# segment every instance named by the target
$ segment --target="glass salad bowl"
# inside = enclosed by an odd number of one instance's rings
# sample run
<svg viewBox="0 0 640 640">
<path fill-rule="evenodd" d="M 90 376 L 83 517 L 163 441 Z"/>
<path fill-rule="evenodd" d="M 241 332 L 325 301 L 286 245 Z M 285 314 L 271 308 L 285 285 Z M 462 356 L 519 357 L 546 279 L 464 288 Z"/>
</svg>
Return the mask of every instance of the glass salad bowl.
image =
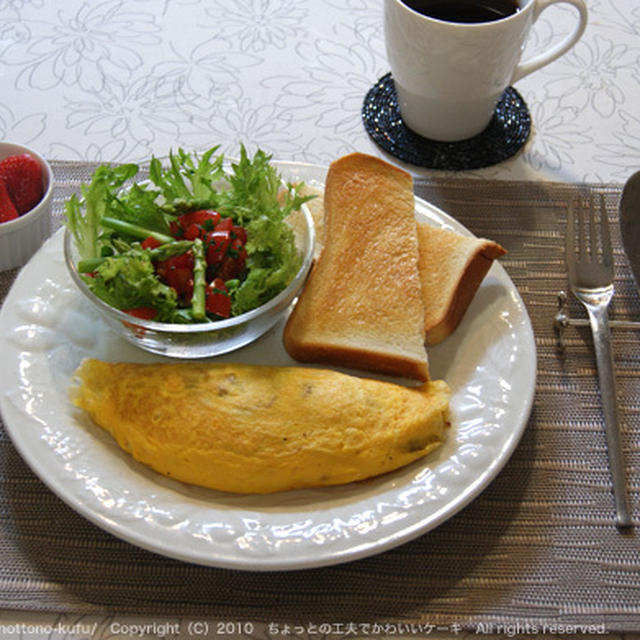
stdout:
<svg viewBox="0 0 640 640">
<path fill-rule="evenodd" d="M 77 268 L 80 257 L 70 230 L 65 228 L 64 247 L 65 261 L 71 277 L 81 292 L 110 327 L 127 341 L 146 351 L 174 358 L 191 359 L 210 357 L 225 354 L 247 345 L 259 338 L 285 316 L 303 287 L 313 261 L 315 238 L 313 220 L 307 206 L 303 204 L 300 210 L 291 214 L 296 246 L 302 255 L 301 266 L 287 287 L 269 301 L 250 311 L 230 318 L 192 324 L 165 323 L 136 317 L 112 307 L 96 296 L 89 288 Z"/>
</svg>

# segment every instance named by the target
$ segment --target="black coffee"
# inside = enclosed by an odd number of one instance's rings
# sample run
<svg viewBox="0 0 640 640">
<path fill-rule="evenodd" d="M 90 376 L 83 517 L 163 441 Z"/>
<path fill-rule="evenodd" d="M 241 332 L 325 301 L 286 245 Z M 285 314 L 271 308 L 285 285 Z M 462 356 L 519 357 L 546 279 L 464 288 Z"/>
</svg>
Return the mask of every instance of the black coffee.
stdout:
<svg viewBox="0 0 640 640">
<path fill-rule="evenodd" d="M 415 11 L 429 17 L 444 21 L 462 23 L 477 23 L 495 21 L 517 13 L 520 9 L 520 0 L 402 0 L 406 5 Z"/>
</svg>

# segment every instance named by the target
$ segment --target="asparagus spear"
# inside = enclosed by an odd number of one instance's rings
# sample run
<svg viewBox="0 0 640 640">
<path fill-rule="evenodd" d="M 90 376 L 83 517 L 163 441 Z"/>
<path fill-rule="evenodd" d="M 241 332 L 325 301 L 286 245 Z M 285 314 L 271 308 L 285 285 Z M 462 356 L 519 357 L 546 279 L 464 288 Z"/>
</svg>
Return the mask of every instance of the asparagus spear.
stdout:
<svg viewBox="0 0 640 640">
<path fill-rule="evenodd" d="M 206 314 L 205 300 L 206 296 L 206 260 L 203 243 L 200 238 L 196 238 L 193 242 L 194 266 L 193 272 L 194 282 L 192 299 L 191 303 L 192 307 L 192 316 L 197 320 L 206 320 Z"/>
<path fill-rule="evenodd" d="M 168 243 L 176 241 L 172 236 L 156 231 L 145 228 L 139 225 L 115 218 L 103 216 L 100 221 L 101 225 L 127 234 L 140 239 L 152 237 L 162 243 Z"/>
<path fill-rule="evenodd" d="M 162 245 L 153 249 L 145 249 L 148 253 L 152 261 L 161 260 L 165 260 L 171 257 L 183 254 L 193 247 L 193 241 L 182 240 L 180 241 L 173 241 Z M 77 266 L 79 273 L 89 273 L 95 271 L 108 257 L 97 258 L 89 259 L 79 261 Z"/>
</svg>

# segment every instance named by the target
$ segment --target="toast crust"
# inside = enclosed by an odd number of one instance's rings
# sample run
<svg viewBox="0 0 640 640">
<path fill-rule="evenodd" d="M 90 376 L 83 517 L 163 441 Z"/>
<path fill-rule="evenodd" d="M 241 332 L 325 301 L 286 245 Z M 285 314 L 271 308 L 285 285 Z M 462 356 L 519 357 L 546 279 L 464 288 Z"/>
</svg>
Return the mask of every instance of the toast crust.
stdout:
<svg viewBox="0 0 640 640">
<path fill-rule="evenodd" d="M 418 267 L 418 242 L 414 212 L 413 182 L 410 174 L 378 158 L 354 152 L 333 162 L 327 174 L 324 198 L 324 245 L 284 330 L 284 344 L 291 357 L 304 362 L 320 362 L 352 367 L 421 380 L 428 380 L 428 362 L 424 344 L 425 336 L 423 299 Z"/>
<path fill-rule="evenodd" d="M 435 227 L 419 222 L 417 228 L 419 243 L 419 269 L 422 286 L 425 317 L 426 343 L 432 345 L 441 342 L 456 329 L 492 264 L 494 260 L 506 254 L 506 250 L 497 243 L 483 238 L 467 237 L 450 230 Z"/>
</svg>

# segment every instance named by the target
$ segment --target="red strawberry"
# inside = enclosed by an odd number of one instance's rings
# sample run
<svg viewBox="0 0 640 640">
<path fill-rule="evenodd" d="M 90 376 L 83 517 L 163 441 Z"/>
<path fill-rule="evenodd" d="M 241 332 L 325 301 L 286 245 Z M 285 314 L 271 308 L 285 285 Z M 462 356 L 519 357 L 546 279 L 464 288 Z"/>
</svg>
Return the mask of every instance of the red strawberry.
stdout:
<svg viewBox="0 0 640 640">
<path fill-rule="evenodd" d="M 4 183 L 4 181 L 0 180 L 0 223 L 9 221 L 18 217 L 18 213 L 11 199 L 10 199 L 8 191 Z"/>
<path fill-rule="evenodd" d="M 16 209 L 20 215 L 30 210 L 41 200 L 43 193 L 43 184 L 41 167 L 35 158 L 27 154 L 21 154 L 8 157 L 0 161 L 0 179 L 3 180 Z"/>
</svg>

